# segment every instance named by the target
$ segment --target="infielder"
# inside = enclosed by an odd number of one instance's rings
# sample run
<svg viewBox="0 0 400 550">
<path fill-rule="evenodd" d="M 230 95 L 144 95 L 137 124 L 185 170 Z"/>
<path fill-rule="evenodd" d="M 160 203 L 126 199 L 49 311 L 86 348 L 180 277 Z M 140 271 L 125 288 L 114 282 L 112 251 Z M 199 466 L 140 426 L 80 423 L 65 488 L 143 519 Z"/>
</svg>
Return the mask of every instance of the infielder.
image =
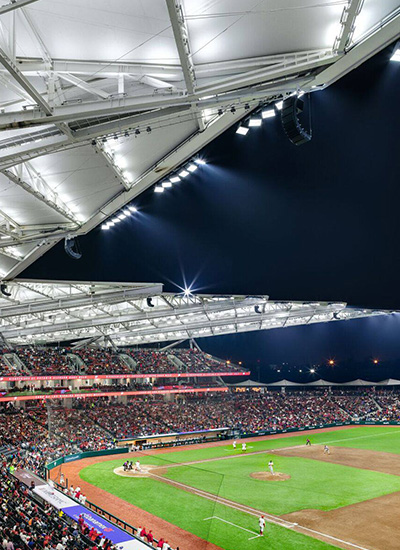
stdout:
<svg viewBox="0 0 400 550">
<path fill-rule="evenodd" d="M 244 451 L 245 452 L 246 451 L 246 447 L 247 447 L 246 443 L 242 443 L 242 453 Z"/>
<path fill-rule="evenodd" d="M 263 536 L 263 534 L 265 526 L 265 520 L 263 515 L 259 517 L 259 524 L 260 536 Z"/>
<path fill-rule="evenodd" d="M 270 471 L 271 475 L 274 475 L 274 470 L 273 468 L 274 464 L 272 460 L 270 460 L 268 464 L 268 467 Z"/>
<path fill-rule="evenodd" d="M 233 449 L 236 450 L 237 444 L 236 440 L 234 440 L 233 443 Z"/>
<path fill-rule="evenodd" d="M 306 446 L 311 446 L 311 442 L 309 438 L 307 438 L 306 442 Z"/>
<path fill-rule="evenodd" d="M 324 447 L 324 454 L 330 454 L 330 451 L 328 446 L 326 444 Z"/>
</svg>

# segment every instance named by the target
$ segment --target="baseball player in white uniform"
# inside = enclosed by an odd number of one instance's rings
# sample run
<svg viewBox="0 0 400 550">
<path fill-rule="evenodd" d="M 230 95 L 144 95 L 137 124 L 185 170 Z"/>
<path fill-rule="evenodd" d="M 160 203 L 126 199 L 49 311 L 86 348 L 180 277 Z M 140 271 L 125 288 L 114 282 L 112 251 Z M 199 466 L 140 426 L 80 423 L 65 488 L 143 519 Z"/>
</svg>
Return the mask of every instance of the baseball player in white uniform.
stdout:
<svg viewBox="0 0 400 550">
<path fill-rule="evenodd" d="M 274 475 L 274 470 L 273 468 L 274 464 L 272 460 L 270 460 L 268 464 L 269 472 L 270 470 L 271 475 Z"/>
<path fill-rule="evenodd" d="M 263 536 L 263 534 L 265 526 L 265 521 L 264 516 L 260 516 L 259 519 L 259 525 L 260 535 Z"/>
<path fill-rule="evenodd" d="M 247 447 L 246 443 L 242 443 L 242 451 L 246 451 L 246 447 Z"/>
<path fill-rule="evenodd" d="M 233 443 L 233 449 L 236 450 L 237 444 L 236 440 L 234 440 Z"/>
<path fill-rule="evenodd" d="M 324 447 L 324 454 L 330 454 L 330 451 L 328 446 L 326 444 Z"/>
<path fill-rule="evenodd" d="M 135 463 L 135 471 L 141 472 L 142 470 L 140 464 L 139 460 L 138 462 L 137 460 Z"/>
</svg>

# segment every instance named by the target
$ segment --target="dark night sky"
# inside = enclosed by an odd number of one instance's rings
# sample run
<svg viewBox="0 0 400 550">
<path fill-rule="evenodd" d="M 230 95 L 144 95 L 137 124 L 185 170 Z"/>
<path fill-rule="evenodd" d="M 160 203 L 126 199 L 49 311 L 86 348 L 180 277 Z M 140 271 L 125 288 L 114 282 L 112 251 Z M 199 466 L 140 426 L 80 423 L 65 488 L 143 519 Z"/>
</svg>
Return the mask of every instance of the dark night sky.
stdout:
<svg viewBox="0 0 400 550">
<path fill-rule="evenodd" d="M 166 291 L 179 291 L 173 283 L 182 286 L 195 280 L 193 288 L 208 293 L 267 294 L 273 299 L 345 301 L 352 305 L 376 308 L 400 309 L 399 279 L 400 265 L 399 187 L 400 143 L 400 109 L 399 105 L 400 63 L 389 63 L 390 47 L 334 85 L 312 96 L 313 120 L 313 140 L 298 149 L 284 137 L 279 118 L 267 120 L 260 129 L 252 129 L 246 137 L 235 134 L 236 126 L 226 132 L 201 152 L 208 164 L 182 183 L 160 195 L 150 190 L 135 201 L 140 213 L 106 232 L 96 229 L 79 241 L 84 255 L 80 262 L 68 259 L 61 243 L 23 273 L 23 277 L 88 280 L 155 281 L 164 283 Z M 376 355 L 387 361 L 400 358 L 399 315 L 388 318 L 322 325 L 202 340 L 203 347 L 222 356 L 240 359 L 252 367 L 259 359 L 262 366 L 283 362 L 306 363 L 326 361 L 332 355 L 349 370 L 352 364 Z M 391 363 L 390 374 L 400 373 L 400 368 Z"/>
</svg>

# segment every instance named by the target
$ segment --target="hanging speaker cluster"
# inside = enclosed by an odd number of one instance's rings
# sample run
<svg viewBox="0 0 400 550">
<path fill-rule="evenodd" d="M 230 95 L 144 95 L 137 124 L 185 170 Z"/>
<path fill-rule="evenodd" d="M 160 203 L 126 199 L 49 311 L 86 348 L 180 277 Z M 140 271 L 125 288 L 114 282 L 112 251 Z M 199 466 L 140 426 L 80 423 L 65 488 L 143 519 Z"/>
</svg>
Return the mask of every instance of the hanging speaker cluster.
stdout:
<svg viewBox="0 0 400 550">
<path fill-rule="evenodd" d="M 310 141 L 312 137 L 311 122 L 311 113 L 310 104 L 308 105 L 309 119 L 309 130 L 306 130 L 299 119 L 299 114 L 303 111 L 304 105 L 304 100 L 297 95 L 291 95 L 283 101 L 281 113 L 281 117 L 283 128 L 289 140 L 294 144 L 298 146 Z M 308 95 L 308 102 L 310 102 Z"/>
<path fill-rule="evenodd" d="M 81 259 L 82 255 L 82 253 L 79 246 L 77 238 L 71 237 L 67 237 L 65 240 L 64 245 L 64 249 L 68 256 L 72 258 L 73 259 L 77 260 Z"/>
</svg>

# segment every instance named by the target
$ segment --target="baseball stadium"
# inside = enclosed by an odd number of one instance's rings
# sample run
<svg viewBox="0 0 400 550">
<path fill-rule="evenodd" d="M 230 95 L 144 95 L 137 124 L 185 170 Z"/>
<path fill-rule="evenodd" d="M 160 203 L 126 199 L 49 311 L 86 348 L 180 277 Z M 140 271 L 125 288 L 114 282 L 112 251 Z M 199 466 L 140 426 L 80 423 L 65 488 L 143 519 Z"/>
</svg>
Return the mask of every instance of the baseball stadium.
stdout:
<svg viewBox="0 0 400 550">
<path fill-rule="evenodd" d="M 4 550 L 392 550 L 400 549 L 400 302 L 398 291 L 400 229 L 398 225 L 400 42 L 400 0 L 0 0 L 0 543 Z"/>
</svg>

